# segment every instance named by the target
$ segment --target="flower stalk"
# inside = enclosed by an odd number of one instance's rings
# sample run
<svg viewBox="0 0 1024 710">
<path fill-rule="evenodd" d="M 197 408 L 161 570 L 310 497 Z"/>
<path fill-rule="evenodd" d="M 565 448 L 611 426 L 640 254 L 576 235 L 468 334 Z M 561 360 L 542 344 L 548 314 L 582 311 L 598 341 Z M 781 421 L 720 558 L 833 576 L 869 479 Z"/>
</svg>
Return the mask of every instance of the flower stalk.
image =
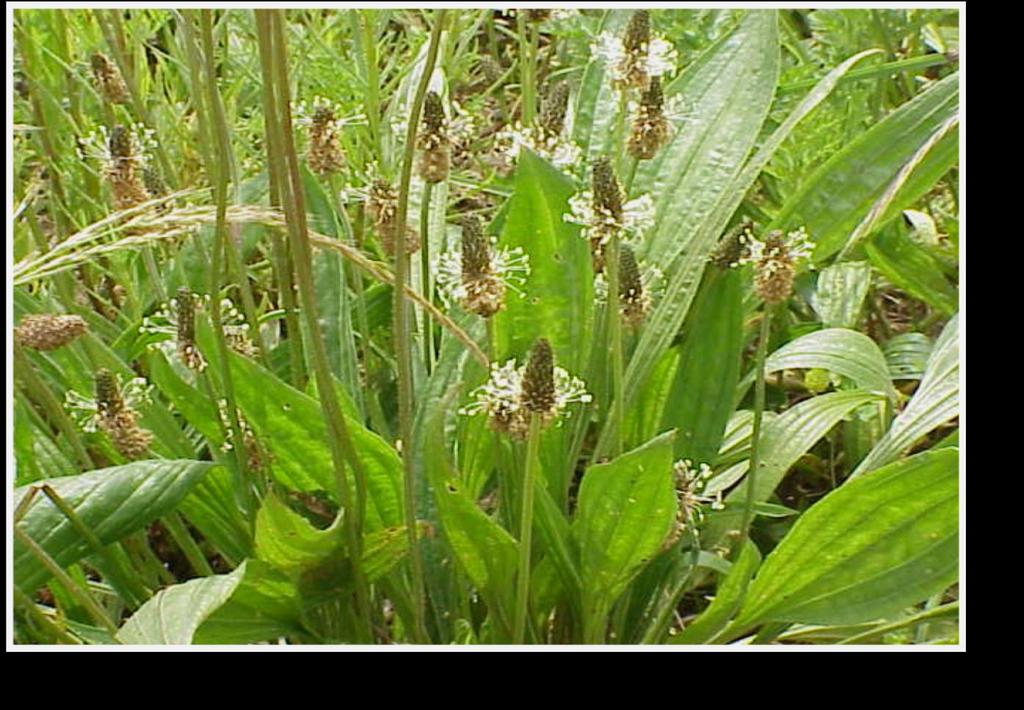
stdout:
<svg viewBox="0 0 1024 710">
<path fill-rule="evenodd" d="M 405 471 L 404 484 L 404 506 L 413 578 L 413 625 L 411 630 L 413 639 L 424 643 L 427 639 L 425 627 L 425 589 L 422 557 L 417 541 L 415 498 L 415 466 L 411 457 L 412 437 L 412 367 L 409 325 L 409 308 L 405 298 L 405 287 L 408 280 L 409 260 L 406 251 L 406 224 L 419 118 L 438 54 L 446 10 L 437 10 L 435 16 L 427 53 L 419 83 L 411 105 L 407 125 L 396 218 L 397 228 L 395 238 L 395 295 L 393 309 L 393 329 L 397 363 L 400 437 L 403 447 L 402 457 Z"/>
</svg>

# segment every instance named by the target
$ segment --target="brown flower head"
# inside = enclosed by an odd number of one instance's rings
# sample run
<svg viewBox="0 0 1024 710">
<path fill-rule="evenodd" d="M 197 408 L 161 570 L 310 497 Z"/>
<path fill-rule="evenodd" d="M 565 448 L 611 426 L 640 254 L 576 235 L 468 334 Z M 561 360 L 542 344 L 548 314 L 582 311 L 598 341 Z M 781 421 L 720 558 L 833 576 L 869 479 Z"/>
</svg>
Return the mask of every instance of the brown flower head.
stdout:
<svg viewBox="0 0 1024 710">
<path fill-rule="evenodd" d="M 128 102 L 129 98 L 128 90 L 120 71 L 110 59 L 100 52 L 94 52 L 89 59 L 98 91 L 107 102 L 115 104 L 123 104 Z"/>
<path fill-rule="evenodd" d="M 668 141 L 670 130 L 669 122 L 664 113 L 664 98 L 659 77 L 651 77 L 647 89 L 642 92 L 641 99 L 635 109 L 630 136 L 627 141 L 627 152 L 638 160 L 648 160 L 654 157 L 659 149 Z"/>
<path fill-rule="evenodd" d="M 104 172 L 112 191 L 115 208 L 119 210 L 132 207 L 149 199 L 149 195 L 143 180 L 143 162 L 139 154 L 137 142 L 130 129 L 122 125 L 115 125 L 110 134 L 107 143 L 109 158 Z"/>
<path fill-rule="evenodd" d="M 310 123 L 309 134 L 309 146 L 307 156 L 307 161 L 311 170 L 320 176 L 324 176 L 339 172 L 344 169 L 346 162 L 339 135 L 339 124 L 333 108 L 328 103 L 318 103 Z"/>
<path fill-rule="evenodd" d="M 619 290 L 620 308 L 623 319 L 631 328 L 636 329 L 642 324 L 646 317 L 650 304 L 650 298 L 643 285 L 639 266 L 633 249 L 628 244 L 621 244 L 620 248 L 619 271 Z"/>
<path fill-rule="evenodd" d="M 419 174 L 427 183 L 438 183 L 447 179 L 450 167 L 450 143 L 447 133 L 447 123 L 443 104 L 440 96 L 432 91 L 426 94 L 416 146 L 420 149 Z"/>
<path fill-rule="evenodd" d="M 15 337 L 18 343 L 25 347 L 37 350 L 48 351 L 54 350 L 71 342 L 83 334 L 88 329 L 87 322 L 79 316 L 73 315 L 38 314 L 26 316 L 15 329 Z"/>
<path fill-rule="evenodd" d="M 381 179 L 375 179 L 369 189 L 366 205 L 367 212 L 374 224 L 379 239 L 384 249 L 389 256 L 394 256 L 397 239 L 397 228 L 398 192 L 388 181 Z M 419 250 L 420 246 L 418 234 L 410 228 L 406 227 L 406 254 L 412 254 Z"/>
</svg>

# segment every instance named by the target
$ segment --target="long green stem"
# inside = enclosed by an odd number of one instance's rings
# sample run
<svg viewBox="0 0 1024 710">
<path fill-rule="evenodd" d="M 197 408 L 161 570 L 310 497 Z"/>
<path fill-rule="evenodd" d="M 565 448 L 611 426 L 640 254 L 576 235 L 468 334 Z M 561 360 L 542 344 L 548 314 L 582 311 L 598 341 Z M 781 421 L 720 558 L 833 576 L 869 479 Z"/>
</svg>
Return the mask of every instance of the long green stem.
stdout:
<svg viewBox="0 0 1024 710">
<path fill-rule="evenodd" d="M 624 361 L 620 310 L 619 263 L 620 244 L 618 235 L 612 235 L 606 250 L 605 268 L 608 278 L 608 288 L 607 333 L 611 351 L 612 379 L 611 404 L 611 425 L 613 438 L 611 452 L 614 457 L 622 451 L 624 411 Z"/>
<path fill-rule="evenodd" d="M 413 638 L 426 641 L 425 620 L 425 590 L 422 557 L 418 547 L 415 520 L 415 466 L 411 456 L 412 442 L 412 362 L 408 322 L 409 308 L 406 302 L 405 289 L 408 278 L 409 259 L 406 253 L 406 228 L 412 170 L 415 151 L 416 135 L 424 99 L 437 58 L 446 10 L 437 10 L 427 55 L 409 113 L 405 142 L 396 219 L 395 274 L 393 317 L 393 329 L 397 363 L 400 436 L 403 445 L 404 483 L 404 508 L 406 528 L 409 540 L 413 576 L 415 616 L 413 626 Z"/>
<path fill-rule="evenodd" d="M 363 9 L 358 12 L 361 29 L 362 46 L 366 65 L 366 112 L 371 135 L 372 144 L 374 148 L 374 155 L 381 156 L 382 152 L 380 121 L 380 83 L 377 53 L 376 40 L 373 27 L 373 20 L 369 14 L 377 10 Z"/>
<path fill-rule="evenodd" d="M 228 184 L 227 155 L 230 149 L 226 126 L 214 116 L 214 105 L 218 103 L 215 60 L 210 54 L 212 41 L 205 52 L 193 54 L 193 58 L 201 62 L 206 71 L 205 81 L 206 109 L 205 114 L 208 120 L 205 127 L 208 139 L 206 145 L 213 149 L 213 154 L 205 156 L 204 164 L 214 188 L 216 216 L 209 281 L 210 301 L 210 314 L 219 353 L 219 368 L 225 397 L 236 474 L 235 489 L 239 504 L 247 519 L 252 520 L 255 506 L 244 453 L 243 435 L 239 421 L 230 363 L 230 352 L 223 330 L 220 297 L 220 287 L 223 277 L 223 256 L 228 249 L 227 242 L 229 238 L 226 221 Z M 187 23 L 191 22 L 190 18 L 197 12 L 204 35 L 212 35 L 212 22 L 208 11 L 188 11 Z M 187 33 L 194 34 L 190 24 Z"/>
<path fill-rule="evenodd" d="M 536 98 L 535 75 L 535 61 L 534 48 L 530 38 L 530 29 L 527 25 L 524 11 L 520 11 L 516 14 L 519 40 L 519 51 L 522 103 L 522 123 L 525 128 L 532 125 L 535 113 Z"/>
<path fill-rule="evenodd" d="M 529 597 L 530 568 L 532 544 L 532 529 L 535 487 L 537 475 L 539 446 L 541 423 L 539 413 L 531 412 L 529 427 L 521 503 L 519 559 L 513 630 L 513 644 L 523 644 Z"/>
<path fill-rule="evenodd" d="M 166 527 L 172 538 L 179 547 L 194 571 L 201 576 L 212 576 L 214 572 L 206 558 L 190 534 L 183 520 L 175 510 L 161 518 L 162 523 Z"/>
<path fill-rule="evenodd" d="M 143 586 L 136 577 L 124 568 L 122 559 L 113 554 L 113 549 L 103 545 L 93 531 L 84 523 L 71 506 L 67 504 L 50 485 L 42 485 L 41 490 L 66 517 L 79 534 L 106 563 L 113 580 L 116 584 L 115 589 L 124 589 L 134 598 L 126 600 L 130 606 L 136 607 L 151 596 L 148 589 Z"/>
<path fill-rule="evenodd" d="M 745 482 L 746 492 L 742 522 L 740 529 L 741 534 L 735 549 L 741 550 L 744 542 L 749 536 L 749 528 L 753 518 L 753 510 L 757 492 L 756 489 L 758 470 L 760 466 L 760 444 L 762 419 L 765 406 L 765 367 L 772 312 L 772 305 L 766 304 L 763 311 L 755 365 L 755 395 L 749 467 Z"/>
<path fill-rule="evenodd" d="M 14 531 L 15 539 L 25 547 L 67 590 L 83 607 L 96 622 L 108 630 L 112 634 L 116 634 L 118 629 L 110 617 L 99 605 L 89 592 L 78 585 L 71 577 L 41 546 L 19 527 L 15 526 Z"/>
<path fill-rule="evenodd" d="M 295 264 L 298 285 L 308 332 L 319 400 L 328 428 L 330 448 L 339 497 L 345 510 L 344 525 L 356 595 L 359 638 L 366 643 L 372 642 L 373 636 L 368 584 L 362 567 L 362 539 L 361 534 L 366 491 L 366 476 L 338 402 L 329 366 L 320 324 L 312 268 L 312 256 L 304 204 L 303 187 L 292 133 L 287 58 L 283 11 L 257 10 L 256 15 L 260 51 L 263 56 L 264 80 L 276 89 L 279 113 L 268 140 L 269 148 L 279 155 L 275 164 L 287 167 L 286 174 L 278 177 Z M 346 472 L 346 461 L 353 471 L 356 481 L 357 500 L 353 502 Z"/>
<path fill-rule="evenodd" d="M 421 200 L 420 219 L 421 248 L 420 252 L 421 262 L 421 292 L 424 299 L 428 301 L 432 300 L 432 294 L 430 274 L 430 252 L 429 248 L 430 234 L 430 206 L 433 190 L 433 184 L 425 181 Z M 428 375 L 432 372 L 434 363 L 433 331 L 429 313 L 426 309 L 421 309 L 421 316 L 423 331 L 422 337 L 424 361 L 426 371 Z"/>
</svg>

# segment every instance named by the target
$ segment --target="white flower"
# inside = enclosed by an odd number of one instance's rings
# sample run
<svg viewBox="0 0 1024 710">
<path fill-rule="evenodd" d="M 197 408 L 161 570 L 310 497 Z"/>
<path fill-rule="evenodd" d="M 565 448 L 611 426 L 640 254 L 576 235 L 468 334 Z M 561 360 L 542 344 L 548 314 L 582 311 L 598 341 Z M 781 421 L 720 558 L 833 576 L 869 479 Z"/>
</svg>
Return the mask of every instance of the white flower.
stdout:
<svg viewBox="0 0 1024 710">
<path fill-rule="evenodd" d="M 622 218 L 621 223 L 611 214 L 604 210 L 596 208 L 592 191 L 586 190 L 571 197 L 569 201 L 570 212 L 562 215 L 564 221 L 577 224 L 582 226 L 581 237 L 590 238 L 591 234 L 600 235 L 600 245 L 606 245 L 610 239 L 612 232 L 617 229 L 622 231 L 622 236 L 628 241 L 632 238 L 639 237 L 654 225 L 655 207 L 649 195 L 643 195 L 625 203 L 622 208 Z"/>
<path fill-rule="evenodd" d="M 713 496 L 707 496 L 702 493 L 713 472 L 708 464 L 702 463 L 696 468 L 691 460 L 685 459 L 676 462 L 673 466 L 681 522 L 699 522 L 703 516 L 702 505 L 710 505 L 712 510 L 722 510 L 724 506 L 721 489 Z"/>
<path fill-rule="evenodd" d="M 763 264 L 770 268 L 778 254 L 770 253 L 766 248 L 766 241 L 755 237 L 752 230 L 747 228 L 740 239 L 746 248 L 746 253 L 733 265 L 758 264 Z M 805 228 L 801 227 L 786 234 L 784 239 L 786 250 L 785 258 L 789 263 L 794 264 L 799 261 L 809 259 L 813 251 L 814 245 L 810 240 Z"/>
<path fill-rule="evenodd" d="M 64 405 L 75 422 L 86 432 L 97 432 L 101 417 L 97 401 L 93 398 L 82 395 L 72 389 L 65 392 Z M 125 383 L 121 375 L 117 375 L 118 388 L 126 408 L 134 410 L 151 403 L 151 395 L 152 387 L 144 378 L 138 377 L 130 379 Z"/>
<path fill-rule="evenodd" d="M 499 132 L 495 139 L 495 150 L 502 156 L 501 167 L 510 171 L 524 146 L 550 162 L 558 168 L 563 169 L 578 164 L 582 156 L 581 149 L 564 134 L 556 136 L 545 136 L 538 128 L 524 129 L 519 122 L 512 127 L 506 128 Z"/>
<path fill-rule="evenodd" d="M 609 32 L 603 32 L 591 48 L 591 53 L 602 61 L 608 70 L 614 87 L 618 89 L 633 80 L 635 72 L 640 71 L 646 78 L 667 76 L 673 73 L 676 67 L 677 53 L 671 43 L 660 37 L 652 37 L 648 44 L 640 46 L 637 55 L 632 55 L 627 51 L 621 38 Z"/>
<path fill-rule="evenodd" d="M 487 413 L 492 429 L 508 433 L 517 438 L 525 437 L 529 424 L 530 413 L 522 402 L 524 377 L 527 365 L 516 367 L 516 361 L 512 358 L 503 365 L 492 364 L 490 379 L 471 393 L 474 401 L 459 410 L 459 414 L 472 415 Z M 558 366 L 552 368 L 555 388 L 554 403 L 552 410 L 544 415 L 545 420 L 557 419 L 572 403 L 589 403 L 593 397 L 586 392 L 585 383 Z"/>
<path fill-rule="evenodd" d="M 457 246 L 441 255 L 435 263 L 436 283 L 442 300 L 448 308 L 454 303 L 463 303 L 469 295 L 464 279 L 461 249 Z M 521 294 L 521 288 L 530 272 L 529 259 L 521 247 L 510 249 L 506 247 L 496 248 L 496 240 L 492 238 L 492 256 L 490 273 L 514 291 Z"/>
<path fill-rule="evenodd" d="M 675 71 L 677 55 L 676 49 L 667 41 L 658 37 L 653 37 L 647 47 L 646 68 L 648 76 L 666 76 Z"/>
</svg>

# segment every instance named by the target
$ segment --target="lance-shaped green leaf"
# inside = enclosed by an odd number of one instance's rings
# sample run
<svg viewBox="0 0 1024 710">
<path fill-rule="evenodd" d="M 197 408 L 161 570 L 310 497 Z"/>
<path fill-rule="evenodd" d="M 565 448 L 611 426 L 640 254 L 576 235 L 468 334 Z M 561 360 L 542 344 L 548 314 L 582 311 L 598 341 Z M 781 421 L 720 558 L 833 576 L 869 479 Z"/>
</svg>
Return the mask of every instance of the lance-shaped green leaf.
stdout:
<svg viewBox="0 0 1024 710">
<path fill-rule="evenodd" d="M 607 151 L 606 145 L 614 138 L 614 126 L 619 105 L 618 94 L 613 90 L 608 72 L 602 59 L 592 54 L 584 71 L 573 114 L 572 139 L 582 150 L 589 160 Z M 608 9 L 598 31 L 619 34 L 628 22 L 631 12 L 627 10 Z"/>
<path fill-rule="evenodd" d="M 940 591 L 956 580 L 958 569 L 958 449 L 924 452 L 871 472 L 838 488 L 804 513 L 763 564 L 732 627 L 737 634 L 761 622 L 771 620 L 821 624 L 851 624 L 887 617 Z"/>
<path fill-rule="evenodd" d="M 927 365 L 923 379 L 907 406 L 893 421 L 888 431 L 850 477 L 857 476 L 894 460 L 921 438 L 938 426 L 957 416 L 959 412 L 959 318 L 957 314 L 948 322 L 937 340 Z"/>
<path fill-rule="evenodd" d="M 255 551 L 256 557 L 289 574 L 301 574 L 347 555 L 341 516 L 337 518 L 328 529 L 319 530 L 274 496 L 270 495 L 265 498 L 257 516 L 255 534 Z M 363 554 L 364 571 L 369 582 L 374 582 L 393 568 L 409 550 L 404 525 L 375 531 L 365 535 Z"/>
<path fill-rule="evenodd" d="M 766 363 L 766 372 L 771 373 L 786 369 L 801 369 L 822 368 L 849 378 L 862 389 L 883 394 L 895 401 L 896 393 L 891 382 L 885 357 L 876 343 L 864 334 L 843 328 L 830 328 L 809 333 L 785 344 L 769 356 Z"/>
<path fill-rule="evenodd" d="M 313 398 L 293 388 L 253 362 L 232 352 L 231 357 L 236 399 L 246 419 L 273 454 L 272 469 L 277 480 L 293 490 L 308 492 L 322 490 L 337 495 L 337 482 L 333 473 L 326 426 L 319 403 Z M 401 462 L 396 452 L 382 439 L 347 413 L 346 419 L 355 449 L 366 474 L 368 495 L 366 524 L 370 530 L 401 525 Z M 354 494 L 354 476 L 349 476 L 349 482 Z"/>
<path fill-rule="evenodd" d="M 671 639 L 670 643 L 691 645 L 706 643 L 719 631 L 725 627 L 731 617 L 741 605 L 749 583 L 761 562 L 761 553 L 751 541 L 747 540 L 736 561 L 720 581 L 711 604 L 679 634 Z"/>
<path fill-rule="evenodd" d="M 244 563 L 229 574 L 203 577 L 169 587 L 161 591 L 137 610 L 118 632 L 117 639 L 123 644 L 167 644 L 182 645 L 191 644 L 195 632 L 202 622 L 227 601 L 243 579 L 246 567 Z"/>
<path fill-rule="evenodd" d="M 904 166 L 947 120 L 955 116 L 959 109 L 959 74 L 953 74 L 942 79 L 853 140 L 812 174 L 776 217 L 771 226 L 786 229 L 804 226 L 816 244 L 814 259 L 819 262 L 838 251 L 890 185 Z M 873 223 L 879 228 L 924 194 L 955 162 L 957 151 L 957 135 L 953 131 L 938 142 L 916 166 L 888 207 Z"/>
<path fill-rule="evenodd" d="M 307 633 L 302 624 L 302 602 L 296 581 L 286 573 L 258 559 L 249 559 L 244 562 L 245 573 L 242 579 L 228 599 L 205 618 L 194 632 L 192 642 L 196 644 L 244 644 L 275 640 L 281 637 L 301 637 Z"/>
<path fill-rule="evenodd" d="M 527 149 L 519 155 L 514 191 L 499 241 L 502 247 L 521 248 L 528 255 L 530 272 L 519 294 L 510 291 L 506 298 L 506 307 L 493 318 L 497 348 L 497 359 L 525 354 L 538 338 L 545 337 L 551 342 L 557 361 L 571 372 L 579 372 L 584 357 L 578 344 L 587 342 L 592 309 L 593 277 L 588 242 L 580 237 L 580 228 L 565 221 L 562 216 L 569 211 L 568 201 L 574 192 L 572 182 L 547 162 Z"/>
<path fill-rule="evenodd" d="M 80 475 L 39 481 L 32 485 L 48 485 L 73 509 L 80 521 L 93 532 L 102 544 L 111 544 L 140 529 L 177 506 L 189 491 L 214 464 L 188 460 L 154 460 L 136 462 L 121 466 L 91 471 Z M 92 552 L 89 544 L 48 497 L 37 495 L 17 525 L 38 544 L 63 568 Z M 27 593 L 49 580 L 50 574 L 29 550 L 14 542 L 14 572 L 16 584 Z M 32 486 L 15 489 L 13 504 L 16 508 Z"/>
<path fill-rule="evenodd" d="M 809 449 L 835 425 L 859 406 L 881 399 L 881 395 L 858 390 L 827 393 L 804 401 L 764 424 L 761 435 L 760 464 L 756 482 L 755 503 L 767 500 L 789 470 Z M 747 482 L 746 478 L 725 498 L 731 509 L 709 515 L 703 535 L 705 548 L 719 542 L 729 530 L 737 527 L 742 517 L 742 508 L 746 499 Z M 738 472 L 749 468 L 749 460 L 737 465 L 737 470 L 730 469 L 724 475 L 737 476 Z M 709 483 L 718 484 L 717 477 Z"/>
<path fill-rule="evenodd" d="M 489 604 L 493 606 L 499 619 L 505 617 L 505 626 L 510 622 L 511 598 L 518 557 L 518 544 L 512 536 L 483 512 L 465 493 L 462 484 L 453 470 L 443 446 L 429 446 L 424 449 L 425 457 L 424 464 L 437 508 L 437 513 L 444 535 L 461 567 Z M 443 431 L 443 408 L 438 408 L 427 426 L 427 430 L 436 442 Z"/>
<path fill-rule="evenodd" d="M 672 464 L 674 432 L 667 432 L 609 462 L 588 466 L 581 483 L 573 532 L 580 549 L 580 570 L 583 586 L 583 602 L 588 624 L 598 624 L 629 583 L 658 552 L 672 528 L 677 510 Z"/>
<path fill-rule="evenodd" d="M 933 348 L 932 340 L 926 335 L 922 333 L 900 333 L 883 343 L 882 348 L 893 380 L 919 380 L 923 377 L 928 360 Z"/>
<path fill-rule="evenodd" d="M 727 106 L 714 107 L 701 115 L 717 117 L 687 128 L 687 132 L 705 133 L 713 122 L 733 128 L 736 133 L 716 134 L 722 143 L 703 141 L 699 159 L 715 163 L 715 170 L 723 169 L 713 180 L 694 186 L 698 196 L 706 189 L 716 188 L 718 199 L 706 209 L 695 209 L 685 199 L 675 204 L 687 204 L 685 222 L 677 228 L 671 245 L 678 257 L 673 261 L 665 255 L 647 260 L 668 263 L 666 290 L 645 326 L 625 374 L 625 392 L 631 398 L 679 331 L 688 312 L 708 256 L 744 197 L 776 150 L 804 118 L 830 94 L 841 77 L 856 63 L 873 52 L 865 52 L 852 57 L 824 77 L 738 171 L 728 171 L 725 159 L 736 146 L 745 144 L 760 130 L 760 120 L 751 128 L 744 123 L 753 116 L 763 118 L 773 97 L 778 65 L 778 37 L 775 12 L 754 11 L 745 16 L 733 33 L 712 47 L 679 78 L 681 93 L 692 104 L 697 104 L 697 96 L 688 97 L 686 87 L 697 72 L 726 73 L 726 66 L 714 66 L 729 55 L 726 65 L 736 62 L 742 67 L 738 85 L 751 90 L 752 94 L 730 98 Z M 604 428 L 597 449 L 599 454 L 605 452 L 612 437 L 608 426 Z M 714 88 L 711 94 L 721 97 L 717 79 L 713 76 L 708 85 Z M 702 172 L 695 161 L 681 170 Z"/>
<path fill-rule="evenodd" d="M 732 396 L 739 378 L 741 356 L 743 347 L 742 274 L 736 270 L 709 272 L 704 291 L 698 301 L 684 336 L 679 363 L 663 413 L 662 428 L 676 427 L 675 457 L 706 463 L 712 462 L 719 449 L 726 426 L 733 409 Z"/>
<path fill-rule="evenodd" d="M 945 276 L 939 263 L 925 248 L 911 241 L 907 235 L 891 230 L 887 230 L 877 235 L 865 248 L 871 262 L 888 280 L 911 295 L 927 303 L 946 315 L 950 315 L 956 311 L 958 300 L 957 289 Z"/>
<path fill-rule="evenodd" d="M 818 276 L 816 288 L 811 304 L 826 328 L 855 328 L 859 320 L 862 306 L 871 284 L 871 269 L 869 263 L 862 261 L 852 261 L 839 263 L 822 269 Z"/>
</svg>

